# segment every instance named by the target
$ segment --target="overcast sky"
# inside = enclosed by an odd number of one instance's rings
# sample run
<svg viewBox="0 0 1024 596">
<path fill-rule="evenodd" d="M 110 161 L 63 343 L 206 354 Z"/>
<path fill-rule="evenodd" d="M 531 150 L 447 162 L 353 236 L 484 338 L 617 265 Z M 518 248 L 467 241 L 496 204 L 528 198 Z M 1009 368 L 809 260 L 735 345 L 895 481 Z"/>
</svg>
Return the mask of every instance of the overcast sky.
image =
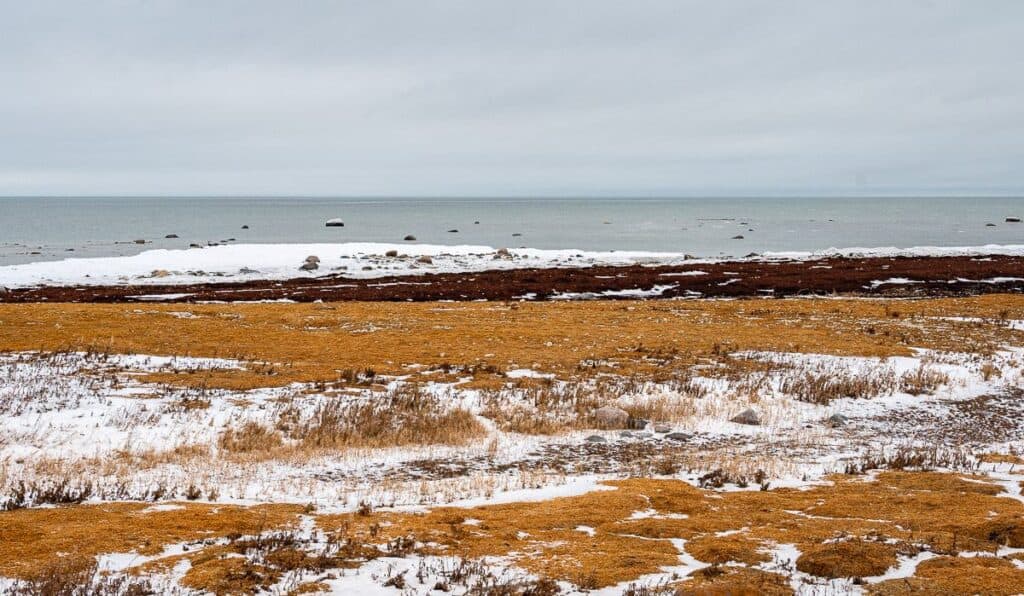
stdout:
<svg viewBox="0 0 1024 596">
<path fill-rule="evenodd" d="M 0 195 L 38 194 L 479 195 L 638 195 L 1024 192 L 1024 2 L 1017 0 L 683 1 L 593 0 L 421 1 L 81 1 L 0 0 Z"/>
</svg>

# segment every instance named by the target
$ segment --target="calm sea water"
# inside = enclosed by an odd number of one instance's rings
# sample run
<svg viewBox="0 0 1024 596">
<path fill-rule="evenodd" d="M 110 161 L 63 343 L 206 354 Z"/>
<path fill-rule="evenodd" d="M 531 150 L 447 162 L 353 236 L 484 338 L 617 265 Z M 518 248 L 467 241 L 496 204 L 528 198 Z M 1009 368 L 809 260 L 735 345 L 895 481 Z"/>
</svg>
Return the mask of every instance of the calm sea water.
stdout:
<svg viewBox="0 0 1024 596">
<path fill-rule="evenodd" d="M 1003 223 L 1007 216 L 1024 217 L 1024 198 L 917 198 L 507 199 L 152 198 L 0 198 L 0 265 L 75 257 L 128 255 L 155 248 L 186 248 L 192 242 L 204 244 L 234 238 L 238 243 L 399 242 L 409 233 L 423 243 L 604 250 L 641 250 L 685 252 L 700 256 L 734 256 L 769 250 L 813 250 L 831 247 L 924 246 L 960 246 L 990 244 L 1024 244 L 1024 224 Z M 343 218 L 344 228 L 324 227 L 329 218 Z M 146 239 L 146 245 L 134 244 L 135 239 Z M 177 234 L 179 239 L 164 239 L 167 234 Z"/>
</svg>

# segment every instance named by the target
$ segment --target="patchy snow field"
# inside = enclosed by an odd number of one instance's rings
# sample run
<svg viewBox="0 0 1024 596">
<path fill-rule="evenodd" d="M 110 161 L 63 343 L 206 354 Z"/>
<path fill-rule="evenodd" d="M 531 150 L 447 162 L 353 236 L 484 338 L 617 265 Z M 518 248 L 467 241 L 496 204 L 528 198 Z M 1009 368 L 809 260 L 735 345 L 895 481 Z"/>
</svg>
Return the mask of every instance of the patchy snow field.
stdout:
<svg viewBox="0 0 1024 596">
<path fill-rule="evenodd" d="M 139 515 L 181 512 L 194 505 L 294 504 L 324 517 L 365 511 L 426 514 L 443 506 L 468 511 L 487 505 L 509 506 L 626 491 L 602 482 L 614 479 L 677 479 L 724 499 L 729 495 L 785 488 L 809 491 L 834 485 L 833 473 L 859 474 L 868 482 L 880 467 L 924 467 L 948 471 L 962 481 L 991 485 L 1001 501 L 1024 502 L 1017 463 L 1024 435 L 1024 348 L 1008 345 L 987 354 L 916 349 L 912 356 L 877 358 L 771 351 L 739 351 L 688 368 L 681 378 L 637 381 L 606 372 L 567 380 L 541 368 L 510 368 L 500 373 L 501 387 L 474 385 L 472 372 L 458 367 L 444 372 L 408 364 L 402 376 L 363 375 L 344 385 L 305 383 L 245 390 L 176 386 L 152 380 L 161 376 L 248 369 L 255 363 L 230 359 L 63 352 L 56 353 L 12 352 L 0 355 L 0 508 L 33 511 L 68 503 L 145 502 Z M 477 593 L 489 586 L 517 593 L 668 594 L 683 578 L 740 572 L 740 567 L 710 562 L 694 553 L 698 540 L 663 538 L 676 560 L 628 581 L 587 587 L 588 579 L 550 582 L 518 564 L 518 552 L 469 559 L 428 552 L 430 543 L 392 543 L 362 564 L 317 571 L 301 568 L 267 580 L 271 592 L 314 591 L 341 594 Z M 129 569 L 171 560 L 175 564 L 147 569 L 145 576 L 160 593 L 194 593 L 185 582 L 196 548 L 224 550 L 223 560 L 261 566 L 280 545 L 320 560 L 335 560 L 342 545 L 309 517 L 295 530 L 167 544 L 160 553 L 105 552 L 97 559 L 98 570 L 119 578 Z M 471 440 L 437 444 L 326 446 L 308 440 L 327 418 L 378 404 L 410 402 L 419 412 L 465 412 L 480 431 Z M 908 577 L 941 554 L 925 548 L 907 550 L 907 538 L 888 566 L 858 577 L 826 578 L 797 568 L 806 555 L 795 543 L 769 542 L 741 572 L 781 576 L 796 593 L 867 593 L 872 585 Z M 615 524 L 686 523 L 691 515 L 647 506 L 633 508 Z M 629 412 L 628 424 L 604 425 L 573 408 L 599 393 L 603 407 Z M 969 550 L 970 556 L 1012 561 L 1013 569 L 1024 569 L 1024 549 L 997 545 L 993 551 Z M 566 531 L 579 540 L 603 540 L 609 531 L 594 523 L 574 523 Z M 452 534 L 472 536 L 488 524 L 471 516 L 451 524 Z M 517 432 L 548 419 L 571 421 L 561 432 Z M 388 424 L 385 410 L 353 419 L 357 436 L 360 425 Z M 15 591 L 24 583 L 0 577 L 0 591 Z M 744 527 L 716 533 L 720 539 L 738 539 Z M 951 317 L 958 323 L 985 323 L 985 318 Z M 1020 330 L 1019 319 L 1000 323 Z M 529 532 L 520 532 L 514 539 L 529 542 Z M 971 472 L 985 473 L 984 480 L 967 478 Z M 564 547 L 562 538 L 542 548 Z M 623 530 L 621 539 L 641 539 Z M 185 320 L 189 311 L 169 313 Z M 252 546 L 232 552 L 248 539 Z"/>
</svg>

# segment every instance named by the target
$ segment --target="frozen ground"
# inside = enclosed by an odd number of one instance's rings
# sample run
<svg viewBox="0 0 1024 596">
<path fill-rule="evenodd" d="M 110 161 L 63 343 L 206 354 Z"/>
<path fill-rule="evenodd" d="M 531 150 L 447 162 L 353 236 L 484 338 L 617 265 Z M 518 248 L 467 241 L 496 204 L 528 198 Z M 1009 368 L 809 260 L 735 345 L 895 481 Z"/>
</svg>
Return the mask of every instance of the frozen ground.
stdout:
<svg viewBox="0 0 1024 596">
<path fill-rule="evenodd" d="M 153 502 L 152 511 L 174 509 L 177 501 L 247 504 L 270 503 L 309 504 L 319 515 L 353 511 L 366 506 L 388 511 L 423 511 L 442 504 L 466 508 L 489 504 L 535 502 L 611 489 L 600 480 L 629 477 L 675 478 L 705 488 L 708 471 L 726 470 L 726 480 L 716 491 L 755 491 L 763 487 L 806 488 L 829 483 L 826 475 L 910 451 L 958 459 L 987 473 L 1012 498 L 1020 501 L 1023 476 L 1013 463 L 975 459 L 985 453 L 1015 454 L 1024 439 L 1024 348 L 1007 346 L 990 354 L 916 350 L 913 356 L 882 358 L 779 352 L 735 352 L 721 362 L 694 366 L 684 382 L 624 382 L 604 405 L 629 409 L 667 403 L 665 419 L 650 419 L 641 430 L 598 430 L 578 425 L 554 435 L 528 435 L 502 430 L 497 412 L 532 407 L 521 382 L 546 383 L 552 392 L 571 391 L 573 383 L 598 383 L 598 379 L 562 379 L 544 370 L 516 368 L 504 371 L 505 387 L 492 390 L 471 388 L 468 377 L 452 382 L 433 381 L 437 371 L 409 366 L 410 373 L 345 388 L 306 384 L 242 391 L 184 388 L 149 382 L 147 374 L 243 368 L 253 363 L 224 359 L 81 353 L 7 353 L 0 356 L 0 505 L 48 507 L 47 489 L 57 485 L 88 503 L 133 500 Z M 399 448 L 299 449 L 300 439 L 283 431 L 281 449 L 258 455 L 233 453 L 223 445 L 224 434 L 251 424 L 270 429 L 303 426 L 328 402 L 378 402 L 411 385 L 447 408 L 466 408 L 482 425 L 487 436 L 464 445 L 423 445 Z M 273 590 L 284 594 L 309 581 L 334 594 L 470 594 L 488 586 L 537 587 L 537 578 L 500 557 L 471 561 L 449 557 L 390 553 L 358 567 L 317 574 L 297 571 L 279 578 Z M 884 574 L 865 578 L 825 580 L 796 570 L 793 563 L 802 554 L 794 544 L 775 544 L 768 560 L 753 569 L 784 574 L 797 594 L 863 593 L 873 583 L 912 575 L 917 566 L 936 555 L 928 551 L 904 555 Z M 671 539 L 680 560 L 660 572 L 589 593 L 616 595 L 639 585 L 655 590 L 709 566 L 688 553 L 685 539 Z M 310 522 L 288 537 L 312 554 L 336 547 Z M 158 592 L 189 593 L 178 583 L 190 568 L 184 559 L 171 570 L 149 576 Z M 99 568 L 115 574 L 150 560 L 136 553 L 109 553 L 100 557 Z M 632 519 L 682 519 L 650 509 L 635 511 Z M 170 544 L 160 558 L 186 553 L 195 543 Z M 758 424 L 738 423 L 732 418 L 748 409 L 756 411 Z M 651 471 L 651 463 L 666 459 L 680 464 L 675 469 Z M 1022 549 L 999 549 L 974 556 L 1012 556 Z M 571 412 L 528 410 L 527 415 L 572 416 Z M 578 587 L 562 582 L 554 584 L 565 594 L 580 593 Z M 0 578 L 0 593 L 17 583 Z M 579 526 L 581 536 L 593 536 L 594 528 Z M 238 554 L 259 563 L 260 553 Z"/>
</svg>

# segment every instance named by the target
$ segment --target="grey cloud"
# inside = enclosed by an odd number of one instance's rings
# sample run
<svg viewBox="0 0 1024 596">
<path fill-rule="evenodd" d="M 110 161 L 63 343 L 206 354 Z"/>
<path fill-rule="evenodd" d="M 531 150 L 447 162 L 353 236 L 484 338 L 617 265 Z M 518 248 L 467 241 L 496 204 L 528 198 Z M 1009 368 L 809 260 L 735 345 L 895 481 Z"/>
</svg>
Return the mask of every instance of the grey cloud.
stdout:
<svg viewBox="0 0 1024 596">
<path fill-rule="evenodd" d="M 745 194 L 879 192 L 1024 191 L 1024 86 L 1024 4 L 1014 1 L 809 1 L 654 2 L 569 1 L 181 2 L 22 2 L 0 1 L 0 194 L 485 194 Z"/>
</svg>

